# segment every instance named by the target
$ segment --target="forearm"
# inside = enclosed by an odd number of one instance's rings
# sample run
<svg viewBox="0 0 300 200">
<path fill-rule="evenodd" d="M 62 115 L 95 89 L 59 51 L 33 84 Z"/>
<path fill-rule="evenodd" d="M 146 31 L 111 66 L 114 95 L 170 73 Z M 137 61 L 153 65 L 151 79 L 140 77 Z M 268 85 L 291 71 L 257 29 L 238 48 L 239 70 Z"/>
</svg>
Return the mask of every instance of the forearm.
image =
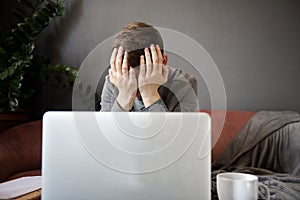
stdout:
<svg viewBox="0 0 300 200">
<path fill-rule="evenodd" d="M 152 96 L 147 97 L 143 97 L 143 102 L 145 106 L 145 108 L 147 108 L 154 104 L 156 102 L 161 98 L 159 94 L 158 93 L 157 91 L 155 95 L 154 93 Z"/>
<path fill-rule="evenodd" d="M 168 109 L 163 100 L 161 98 L 159 99 L 151 105 L 147 107 L 146 107 L 141 111 L 146 112 L 168 112 Z"/>
<path fill-rule="evenodd" d="M 130 111 L 132 109 L 134 100 L 134 96 L 129 96 L 129 97 L 126 95 L 122 95 L 120 92 L 116 100 L 116 102 L 120 108 L 124 111 Z"/>
<path fill-rule="evenodd" d="M 101 96 L 101 104 L 100 102 L 101 108 L 100 112 L 109 112 L 111 111 L 116 112 L 120 112 L 124 111 L 128 110 L 132 108 L 133 100 L 132 100 L 130 105 L 128 103 L 129 102 L 128 100 L 127 103 L 124 103 L 122 102 L 127 102 L 124 100 L 121 99 L 122 95 L 122 93 L 120 94 L 118 90 L 113 86 L 109 80 L 109 76 L 107 76 L 104 85 Z M 127 99 L 131 99 L 129 97 L 125 98 L 125 95 L 123 95 L 123 98 Z M 121 106 L 118 102 L 118 98 L 120 98 Z M 124 108 L 126 108 L 128 109 L 125 110 Z M 131 107 L 129 108 L 128 108 L 127 107 Z"/>
<path fill-rule="evenodd" d="M 140 93 L 142 97 L 142 98 L 145 108 L 149 107 L 159 100 L 161 97 L 158 91 L 159 86 L 157 85 L 150 85 L 146 86 L 140 87 Z"/>
</svg>

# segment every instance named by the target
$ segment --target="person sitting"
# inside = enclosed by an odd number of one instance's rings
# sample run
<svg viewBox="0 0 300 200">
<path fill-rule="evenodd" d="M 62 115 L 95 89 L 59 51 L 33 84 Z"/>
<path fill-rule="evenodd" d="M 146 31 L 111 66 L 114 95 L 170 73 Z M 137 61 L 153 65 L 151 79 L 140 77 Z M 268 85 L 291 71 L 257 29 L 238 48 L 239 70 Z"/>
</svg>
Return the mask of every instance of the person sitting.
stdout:
<svg viewBox="0 0 300 200">
<path fill-rule="evenodd" d="M 168 55 L 164 53 L 163 46 L 163 41 L 159 32 L 152 26 L 142 22 L 134 22 L 124 27 L 117 35 L 114 42 L 112 54 L 110 60 L 110 64 L 109 75 L 106 76 L 101 97 L 101 111 L 113 111 L 118 112 L 122 111 L 167 112 L 193 112 L 198 109 L 197 90 L 197 81 L 195 77 L 187 73 L 182 70 L 167 66 L 168 60 Z"/>
</svg>

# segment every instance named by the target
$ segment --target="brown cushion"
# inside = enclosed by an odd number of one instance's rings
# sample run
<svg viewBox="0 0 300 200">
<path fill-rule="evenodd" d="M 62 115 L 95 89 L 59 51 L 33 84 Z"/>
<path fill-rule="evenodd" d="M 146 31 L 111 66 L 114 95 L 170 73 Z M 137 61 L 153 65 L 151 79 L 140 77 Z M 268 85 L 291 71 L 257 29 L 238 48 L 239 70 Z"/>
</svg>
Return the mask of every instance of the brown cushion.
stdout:
<svg viewBox="0 0 300 200">
<path fill-rule="evenodd" d="M 3 132 L 0 135 L 0 164 L 1 168 L 0 173 L 0 182 L 2 182 L 10 176 L 23 171 L 39 169 L 41 168 L 41 156 L 42 130 L 42 126 L 41 121 L 35 121 L 19 125 Z"/>
</svg>

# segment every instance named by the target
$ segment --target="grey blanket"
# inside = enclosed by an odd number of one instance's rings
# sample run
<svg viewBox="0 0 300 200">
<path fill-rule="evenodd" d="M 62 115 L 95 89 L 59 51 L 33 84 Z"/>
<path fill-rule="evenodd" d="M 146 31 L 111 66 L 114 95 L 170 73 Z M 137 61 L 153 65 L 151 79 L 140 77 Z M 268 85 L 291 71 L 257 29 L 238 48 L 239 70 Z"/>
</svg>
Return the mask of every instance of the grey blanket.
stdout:
<svg viewBox="0 0 300 200">
<path fill-rule="evenodd" d="M 268 112 L 264 111 L 258 113 L 250 119 L 248 123 L 244 127 L 235 137 L 227 147 L 223 154 L 213 163 L 212 170 L 212 199 L 217 199 L 216 182 L 216 175 L 223 172 L 230 171 L 240 172 L 254 174 L 259 177 L 259 181 L 267 186 L 270 191 L 271 199 L 291 199 L 300 200 L 300 114 L 295 112 Z M 262 190 L 259 193 L 259 199 L 265 199 L 265 195 Z"/>
</svg>

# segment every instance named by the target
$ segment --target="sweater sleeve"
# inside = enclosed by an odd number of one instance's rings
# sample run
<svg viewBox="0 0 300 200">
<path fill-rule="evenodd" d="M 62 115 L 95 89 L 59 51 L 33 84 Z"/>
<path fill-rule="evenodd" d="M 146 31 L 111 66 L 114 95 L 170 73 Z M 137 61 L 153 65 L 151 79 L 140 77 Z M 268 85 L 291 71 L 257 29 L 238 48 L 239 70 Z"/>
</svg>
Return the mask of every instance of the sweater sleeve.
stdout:
<svg viewBox="0 0 300 200">
<path fill-rule="evenodd" d="M 101 101 L 100 106 L 101 104 L 101 108 L 100 112 L 108 112 L 112 111 L 117 112 L 122 112 L 124 111 L 119 105 L 116 100 L 118 93 L 117 94 L 117 89 L 111 84 L 109 80 L 109 76 L 106 76 L 106 79 L 103 88 L 101 97 Z"/>
<path fill-rule="evenodd" d="M 184 84 L 183 83 L 179 90 L 178 88 L 177 94 L 178 92 L 177 96 L 179 100 L 179 102 L 174 109 L 173 112 L 194 112 L 199 108 L 197 96 L 197 82 L 196 78 L 193 77 L 188 80 L 189 82 Z"/>
<path fill-rule="evenodd" d="M 150 106 L 141 110 L 143 112 L 167 112 L 168 110 L 165 104 L 162 99 L 160 99 L 158 100 Z"/>
<path fill-rule="evenodd" d="M 185 75 L 184 77 L 182 74 L 176 73 L 178 74 L 172 73 L 176 75 L 174 75 L 166 85 L 165 83 L 164 87 L 161 87 L 159 91 L 170 112 L 194 112 L 199 109 L 198 108 L 197 87 L 197 82 L 196 78 L 187 74 L 183 74 Z"/>
</svg>

